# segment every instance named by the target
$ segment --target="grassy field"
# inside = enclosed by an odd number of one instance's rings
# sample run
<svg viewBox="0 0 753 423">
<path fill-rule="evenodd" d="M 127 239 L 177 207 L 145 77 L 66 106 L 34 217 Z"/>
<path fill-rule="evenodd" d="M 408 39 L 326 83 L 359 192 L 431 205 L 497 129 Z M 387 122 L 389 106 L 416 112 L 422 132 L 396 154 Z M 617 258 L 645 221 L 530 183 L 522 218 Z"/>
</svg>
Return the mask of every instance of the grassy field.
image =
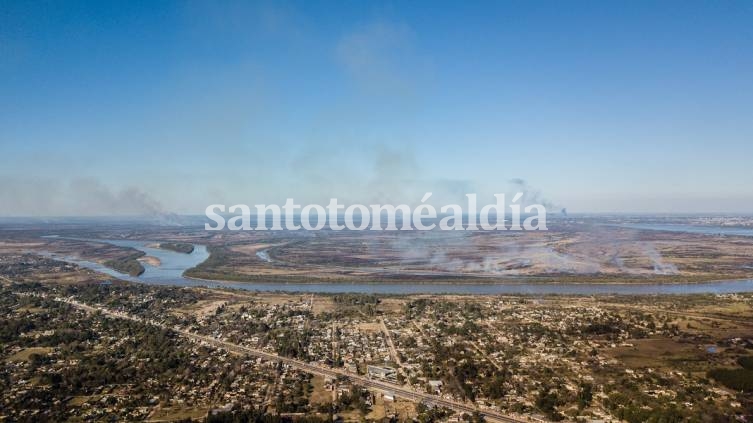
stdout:
<svg viewBox="0 0 753 423">
<path fill-rule="evenodd" d="M 53 349 L 49 347 L 28 347 L 30 348 L 25 348 L 17 352 L 9 357 L 8 360 L 9 361 L 15 362 L 30 361 L 30 357 L 34 354 L 43 355 L 50 353 Z"/>
<path fill-rule="evenodd" d="M 313 390 L 310 396 L 309 400 L 311 404 L 327 404 L 332 402 L 333 395 L 331 391 L 324 389 L 324 376 L 317 375 L 313 376 L 311 382 L 313 386 Z"/>
<path fill-rule="evenodd" d="M 185 407 L 157 408 L 146 421 L 151 422 L 166 422 L 179 421 L 187 419 L 201 419 L 207 415 L 209 408 L 207 407 L 189 406 Z"/>
<path fill-rule="evenodd" d="M 706 353 L 693 344 L 677 342 L 671 339 L 662 338 L 660 339 L 649 339 L 631 340 L 632 346 L 620 346 L 613 349 L 607 350 L 608 354 L 624 363 L 629 368 L 649 368 L 674 367 L 674 363 L 678 361 L 695 361 L 703 359 Z"/>
</svg>

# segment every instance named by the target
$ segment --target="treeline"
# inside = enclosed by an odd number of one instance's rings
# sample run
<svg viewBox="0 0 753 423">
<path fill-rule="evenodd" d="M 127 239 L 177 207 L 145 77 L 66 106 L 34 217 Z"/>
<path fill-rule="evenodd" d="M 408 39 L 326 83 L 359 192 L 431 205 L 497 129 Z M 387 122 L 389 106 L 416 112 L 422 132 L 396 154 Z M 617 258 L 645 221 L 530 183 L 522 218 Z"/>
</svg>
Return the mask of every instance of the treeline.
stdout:
<svg viewBox="0 0 753 423">
<path fill-rule="evenodd" d="M 377 306 L 381 301 L 378 296 L 371 294 L 340 294 L 332 296 L 333 301 L 338 307 L 338 314 L 341 315 L 350 311 L 356 311 L 367 316 L 373 316 L 377 314 Z"/>
<path fill-rule="evenodd" d="M 753 370 L 742 368 L 732 369 L 716 368 L 708 371 L 707 376 L 719 382 L 729 388 L 747 393 L 753 392 Z"/>
<path fill-rule="evenodd" d="M 145 269 L 138 260 L 138 259 L 146 254 L 143 252 L 139 251 L 121 258 L 112 259 L 105 262 L 104 265 L 122 273 L 125 273 L 135 277 L 144 273 Z"/>
<path fill-rule="evenodd" d="M 753 356 L 741 356 L 743 357 L 739 357 L 737 361 L 739 365 L 745 369 L 749 370 L 753 370 Z"/>
<path fill-rule="evenodd" d="M 301 332 L 287 328 L 283 328 L 280 332 L 283 336 L 277 338 L 276 350 L 277 354 L 288 357 L 300 359 L 307 359 L 307 350 L 306 346 L 309 345 L 311 334 L 312 333 L 308 330 Z"/>
<path fill-rule="evenodd" d="M 34 322 L 28 319 L 24 318 L 13 319 L 7 318 L 9 319 L 0 319 L 0 342 L 6 343 L 12 340 L 18 339 L 21 334 L 34 330 L 36 326 Z"/>
<path fill-rule="evenodd" d="M 336 409 L 341 410 L 358 410 L 364 415 L 368 413 L 370 409 L 370 407 L 366 400 L 371 394 L 366 390 L 358 386 L 352 386 L 350 392 L 345 392 L 339 397 L 336 405 Z"/>
<path fill-rule="evenodd" d="M 194 246 L 189 243 L 177 243 L 170 242 L 164 243 L 159 244 L 159 248 L 186 254 L 191 254 L 194 250 Z"/>
<path fill-rule="evenodd" d="M 753 356 L 740 356 L 737 361 L 741 368 L 715 368 L 708 371 L 707 376 L 717 381 L 727 387 L 734 390 L 749 393 L 753 392 Z"/>
<path fill-rule="evenodd" d="M 677 423 L 683 422 L 688 416 L 684 415 L 683 410 L 688 411 L 687 408 L 681 409 L 675 404 L 668 403 L 664 401 L 651 398 L 647 398 L 639 393 L 627 391 L 621 392 L 612 392 L 603 404 L 611 411 L 613 415 L 621 420 L 630 423 L 644 423 L 648 422 Z M 714 417 L 710 416 L 710 421 L 720 421 L 714 419 Z"/>
</svg>

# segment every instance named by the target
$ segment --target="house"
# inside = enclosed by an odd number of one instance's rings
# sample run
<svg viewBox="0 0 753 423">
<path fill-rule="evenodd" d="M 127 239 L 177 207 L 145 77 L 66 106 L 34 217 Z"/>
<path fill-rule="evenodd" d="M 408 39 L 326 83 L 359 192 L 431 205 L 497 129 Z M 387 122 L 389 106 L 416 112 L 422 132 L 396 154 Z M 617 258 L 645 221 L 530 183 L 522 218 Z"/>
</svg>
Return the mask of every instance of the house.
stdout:
<svg viewBox="0 0 753 423">
<path fill-rule="evenodd" d="M 429 380 L 428 383 L 431 389 L 432 393 L 436 394 L 440 394 L 443 383 L 441 380 Z"/>
<path fill-rule="evenodd" d="M 382 367 L 378 366 L 368 365 L 367 369 L 369 377 L 385 380 L 396 380 L 397 374 L 395 368 Z"/>
</svg>

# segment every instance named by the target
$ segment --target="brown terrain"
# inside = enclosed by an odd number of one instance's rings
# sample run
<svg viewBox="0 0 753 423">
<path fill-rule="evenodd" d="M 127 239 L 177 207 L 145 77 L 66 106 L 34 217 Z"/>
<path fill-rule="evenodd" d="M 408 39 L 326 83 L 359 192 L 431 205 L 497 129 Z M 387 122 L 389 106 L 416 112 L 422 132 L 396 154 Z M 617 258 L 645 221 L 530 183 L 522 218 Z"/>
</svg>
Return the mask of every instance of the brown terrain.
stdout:
<svg viewBox="0 0 753 423">
<path fill-rule="evenodd" d="M 287 282 L 401 282 L 491 283 L 520 281 L 604 283 L 627 282 L 692 282 L 753 277 L 753 237 L 642 230 L 573 220 L 551 224 L 549 231 L 537 232 L 461 232 L 437 231 L 377 232 L 373 231 L 263 232 L 209 232 L 200 227 L 166 227 L 117 229 L 60 232 L 64 236 L 91 239 L 153 239 L 206 245 L 211 253 L 208 260 L 185 274 L 190 277 L 212 280 Z M 41 237 L 46 232 L 30 231 L 4 231 L 0 247 L 0 252 L 52 253 L 107 264 L 116 261 L 140 260 L 158 266 L 150 257 L 140 257 L 137 250 L 119 247 L 103 242 Z"/>
</svg>

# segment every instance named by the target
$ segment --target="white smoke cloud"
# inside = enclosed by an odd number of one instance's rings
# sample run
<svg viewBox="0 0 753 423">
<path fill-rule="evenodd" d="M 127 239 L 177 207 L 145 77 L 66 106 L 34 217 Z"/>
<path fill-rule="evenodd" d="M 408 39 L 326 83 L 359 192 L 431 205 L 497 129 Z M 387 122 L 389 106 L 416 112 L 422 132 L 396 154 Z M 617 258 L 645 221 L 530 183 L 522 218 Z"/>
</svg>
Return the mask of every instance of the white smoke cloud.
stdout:
<svg viewBox="0 0 753 423">
<path fill-rule="evenodd" d="M 0 177 L 0 215 L 11 216 L 146 216 L 159 217 L 167 222 L 171 220 L 171 213 L 166 211 L 161 202 L 148 193 L 134 186 L 128 186 L 118 189 L 114 189 L 93 178 L 78 178 L 68 181 L 37 178 Z"/>
</svg>

